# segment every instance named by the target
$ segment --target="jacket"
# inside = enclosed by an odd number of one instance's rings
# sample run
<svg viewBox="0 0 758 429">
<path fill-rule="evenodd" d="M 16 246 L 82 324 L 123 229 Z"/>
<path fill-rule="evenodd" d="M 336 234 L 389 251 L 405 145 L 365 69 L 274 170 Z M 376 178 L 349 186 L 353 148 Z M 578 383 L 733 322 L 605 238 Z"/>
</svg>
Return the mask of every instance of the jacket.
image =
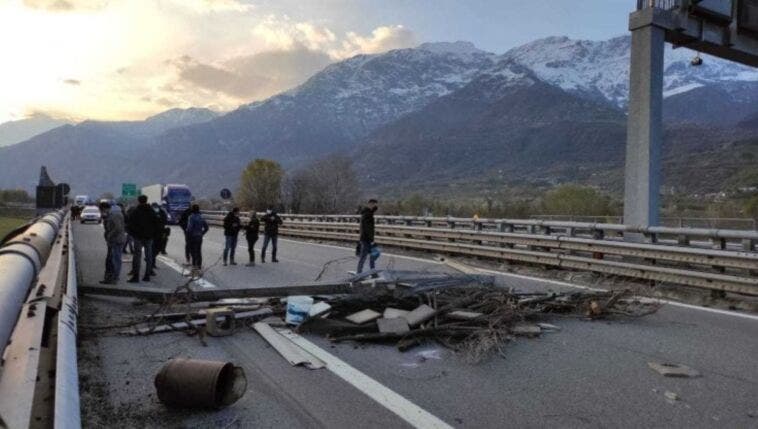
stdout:
<svg viewBox="0 0 758 429">
<path fill-rule="evenodd" d="M 264 223 L 264 231 L 265 235 L 272 236 L 278 235 L 278 228 L 283 222 L 280 216 L 274 212 L 264 215 L 262 219 Z"/>
<path fill-rule="evenodd" d="M 207 223 L 200 213 L 196 213 L 189 216 L 188 223 L 186 233 L 188 237 L 195 238 L 202 238 L 207 232 L 209 228 Z"/>
<path fill-rule="evenodd" d="M 104 236 L 106 242 L 109 246 L 122 245 L 126 242 L 126 236 L 124 215 L 118 206 L 114 206 L 111 210 L 105 220 L 104 229 L 105 229 Z"/>
<path fill-rule="evenodd" d="M 165 233 L 166 228 L 168 221 L 168 215 L 163 209 L 159 209 L 157 213 L 154 212 L 156 217 L 156 227 L 154 239 L 162 239 Z"/>
<path fill-rule="evenodd" d="M 178 224 L 183 231 L 186 231 L 189 217 L 191 213 L 191 211 L 188 207 L 188 209 L 184 210 L 180 216 L 179 221 L 178 219 Z"/>
<path fill-rule="evenodd" d="M 132 237 L 142 240 L 148 240 L 154 237 L 158 228 L 158 219 L 152 208 L 146 204 L 140 204 L 128 213 L 127 230 Z"/>
<path fill-rule="evenodd" d="M 251 217 L 250 221 L 245 227 L 245 233 L 248 241 L 255 241 L 258 239 L 260 227 L 260 220 L 256 217 Z"/>
<path fill-rule="evenodd" d="M 376 210 L 366 207 L 360 211 L 361 216 L 360 223 L 360 241 L 363 242 L 373 243 L 375 236 L 375 225 L 374 214 Z"/>
<path fill-rule="evenodd" d="M 240 218 L 232 212 L 229 212 L 225 217 L 223 221 L 224 235 L 227 236 L 237 236 L 239 232 L 242 227 Z"/>
</svg>

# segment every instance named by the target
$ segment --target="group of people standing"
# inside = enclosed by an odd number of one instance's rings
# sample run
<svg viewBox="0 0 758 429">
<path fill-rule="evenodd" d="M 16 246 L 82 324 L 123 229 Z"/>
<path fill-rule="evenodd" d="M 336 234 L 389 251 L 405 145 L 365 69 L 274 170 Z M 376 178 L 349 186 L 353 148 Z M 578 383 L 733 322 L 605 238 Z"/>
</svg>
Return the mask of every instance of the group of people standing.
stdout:
<svg viewBox="0 0 758 429">
<path fill-rule="evenodd" d="M 133 255 L 129 283 L 139 283 L 142 258 L 144 253 L 145 268 L 142 281 L 149 282 L 151 277 L 156 275 L 156 257 L 158 253 L 165 253 L 170 230 L 167 226 L 168 217 L 164 210 L 156 203 L 149 205 L 146 196 L 142 195 L 138 197 L 138 204 L 125 212 L 122 204 L 112 205 L 106 202 L 99 204 L 104 221 L 104 236 L 107 246 L 107 250 L 104 279 L 99 283 L 108 284 L 117 284 L 120 276 L 123 255 L 130 248 Z M 271 206 L 260 219 L 254 211 L 250 212 L 247 224 L 242 222 L 239 208 L 235 207 L 224 217 L 223 224 L 225 242 L 222 257 L 223 265 L 237 265 L 235 258 L 239 234 L 243 231 L 246 237 L 249 260 L 246 266 L 254 266 L 256 261 L 254 247 L 258 240 L 260 228 L 263 224 L 264 237 L 260 258 L 260 263 L 265 263 L 267 247 L 271 244 L 271 262 L 278 263 L 277 257 L 279 228 L 283 223 L 281 218 Z M 202 215 L 198 205 L 193 205 L 181 215 L 178 223 L 185 235 L 185 256 L 187 264 L 196 272 L 202 269 L 202 250 L 203 238 L 210 228 Z M 375 231 L 374 214 L 377 210 L 377 201 L 373 199 L 368 201 L 368 205 L 360 209 L 360 237 L 356 252 L 358 259 L 357 273 L 361 273 L 367 259 L 371 270 L 375 269 L 375 263 L 380 253 L 374 241 Z"/>
<path fill-rule="evenodd" d="M 279 262 L 277 258 L 277 250 L 279 227 L 283 222 L 281 218 L 272 207 L 269 207 L 260 220 L 254 211 L 250 212 L 249 219 L 247 223 L 243 225 L 240 216 L 240 209 L 236 206 L 224 217 L 223 224 L 225 243 L 222 258 L 224 266 L 231 265 L 238 265 L 235 261 L 235 256 L 239 233 L 244 230 L 245 237 L 246 237 L 249 260 L 246 266 L 255 266 L 255 252 L 254 247 L 259 237 L 260 226 L 262 220 L 264 228 L 264 239 L 261 251 L 261 263 L 265 263 L 267 247 L 271 243 L 271 261 L 275 263 Z"/>
<path fill-rule="evenodd" d="M 156 258 L 159 253 L 164 253 L 171 230 L 167 227 L 168 217 L 164 210 L 156 203 L 149 205 L 146 196 L 142 195 L 138 197 L 138 204 L 124 212 L 124 206 L 120 204 L 111 204 L 107 202 L 102 202 L 99 207 L 102 214 L 104 226 L 104 237 L 107 245 L 106 266 L 104 279 L 99 283 L 106 284 L 116 284 L 120 276 L 123 253 L 133 253 L 132 265 L 128 281 L 130 283 L 139 283 L 142 259 L 144 253 L 145 269 L 142 281 L 148 282 L 152 276 L 156 276 Z"/>
</svg>

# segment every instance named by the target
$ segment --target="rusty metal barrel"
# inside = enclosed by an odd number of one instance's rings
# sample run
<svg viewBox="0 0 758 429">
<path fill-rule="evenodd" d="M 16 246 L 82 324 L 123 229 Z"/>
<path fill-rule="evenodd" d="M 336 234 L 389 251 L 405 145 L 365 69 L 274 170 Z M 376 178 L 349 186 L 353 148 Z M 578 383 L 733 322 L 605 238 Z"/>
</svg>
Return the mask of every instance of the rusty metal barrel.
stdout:
<svg viewBox="0 0 758 429">
<path fill-rule="evenodd" d="M 243 368 L 234 366 L 231 362 L 201 360 L 177 358 L 166 363 L 155 377 L 155 384 L 159 400 L 168 406 L 175 407 L 206 408 L 222 408 L 232 404 L 243 396 L 247 387 L 247 381 Z"/>
</svg>

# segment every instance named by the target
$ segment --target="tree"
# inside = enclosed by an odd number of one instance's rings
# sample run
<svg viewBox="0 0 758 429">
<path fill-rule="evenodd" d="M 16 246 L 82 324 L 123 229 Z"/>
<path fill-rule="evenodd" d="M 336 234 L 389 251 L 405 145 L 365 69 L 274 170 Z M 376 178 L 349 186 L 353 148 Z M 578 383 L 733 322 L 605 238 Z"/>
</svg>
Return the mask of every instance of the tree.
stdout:
<svg viewBox="0 0 758 429">
<path fill-rule="evenodd" d="M 753 196 L 746 201 L 744 205 L 744 211 L 747 216 L 758 220 L 758 196 Z"/>
<path fill-rule="evenodd" d="M 289 207 L 294 212 L 323 213 L 323 214 L 346 213 L 354 211 L 358 203 L 360 192 L 357 178 L 349 158 L 342 155 L 332 155 L 314 162 L 292 173 L 287 180 L 285 191 Z"/>
<path fill-rule="evenodd" d="M 282 181 L 284 174 L 282 167 L 275 161 L 264 159 L 255 159 L 242 171 L 240 185 L 238 202 L 245 207 L 260 211 L 264 210 L 270 206 L 279 206 L 281 199 L 281 193 Z"/>
</svg>

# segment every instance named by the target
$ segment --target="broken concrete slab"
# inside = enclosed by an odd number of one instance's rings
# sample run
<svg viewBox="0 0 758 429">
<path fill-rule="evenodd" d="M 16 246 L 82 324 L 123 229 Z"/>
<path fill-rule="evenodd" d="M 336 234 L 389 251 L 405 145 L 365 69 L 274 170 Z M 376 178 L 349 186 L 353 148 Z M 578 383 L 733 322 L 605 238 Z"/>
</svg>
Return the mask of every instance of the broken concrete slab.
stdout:
<svg viewBox="0 0 758 429">
<path fill-rule="evenodd" d="M 539 335 L 542 331 L 540 327 L 534 324 L 524 323 L 520 323 L 515 325 L 510 328 L 510 332 L 514 335 L 521 336 L 535 336 Z"/>
<path fill-rule="evenodd" d="M 407 321 L 403 318 L 381 318 L 377 320 L 377 325 L 380 333 L 400 333 L 409 332 L 410 328 Z"/>
<path fill-rule="evenodd" d="M 671 391 L 667 391 L 664 393 L 664 397 L 669 401 L 673 402 L 679 400 L 679 395 L 676 393 Z"/>
<path fill-rule="evenodd" d="M 373 321 L 380 318 L 382 315 L 374 310 L 366 309 L 361 311 L 354 313 L 346 317 L 346 320 L 359 325 Z"/>
<path fill-rule="evenodd" d="M 483 314 L 478 312 L 466 311 L 459 310 L 457 311 L 453 311 L 445 315 L 451 319 L 462 320 L 473 320 L 483 316 Z"/>
<path fill-rule="evenodd" d="M 408 314 L 404 316 L 410 326 L 413 327 L 417 326 L 426 321 L 432 318 L 437 312 L 431 307 L 425 304 L 422 304 Z"/>
<path fill-rule="evenodd" d="M 398 318 L 406 316 L 409 312 L 410 311 L 404 310 L 389 307 L 385 309 L 383 313 L 383 317 L 387 319 Z"/>
<path fill-rule="evenodd" d="M 537 327 L 538 326 L 544 331 L 559 331 L 562 329 L 558 326 L 553 324 L 547 323 L 537 323 Z"/>
<path fill-rule="evenodd" d="M 322 301 L 312 305 L 308 312 L 308 317 L 318 317 L 323 315 L 329 312 L 332 307 L 327 303 Z"/>
<path fill-rule="evenodd" d="M 648 362 L 648 366 L 653 370 L 666 377 L 673 377 L 688 378 L 699 377 L 701 374 L 696 370 L 685 365 L 670 363 Z"/>
</svg>

